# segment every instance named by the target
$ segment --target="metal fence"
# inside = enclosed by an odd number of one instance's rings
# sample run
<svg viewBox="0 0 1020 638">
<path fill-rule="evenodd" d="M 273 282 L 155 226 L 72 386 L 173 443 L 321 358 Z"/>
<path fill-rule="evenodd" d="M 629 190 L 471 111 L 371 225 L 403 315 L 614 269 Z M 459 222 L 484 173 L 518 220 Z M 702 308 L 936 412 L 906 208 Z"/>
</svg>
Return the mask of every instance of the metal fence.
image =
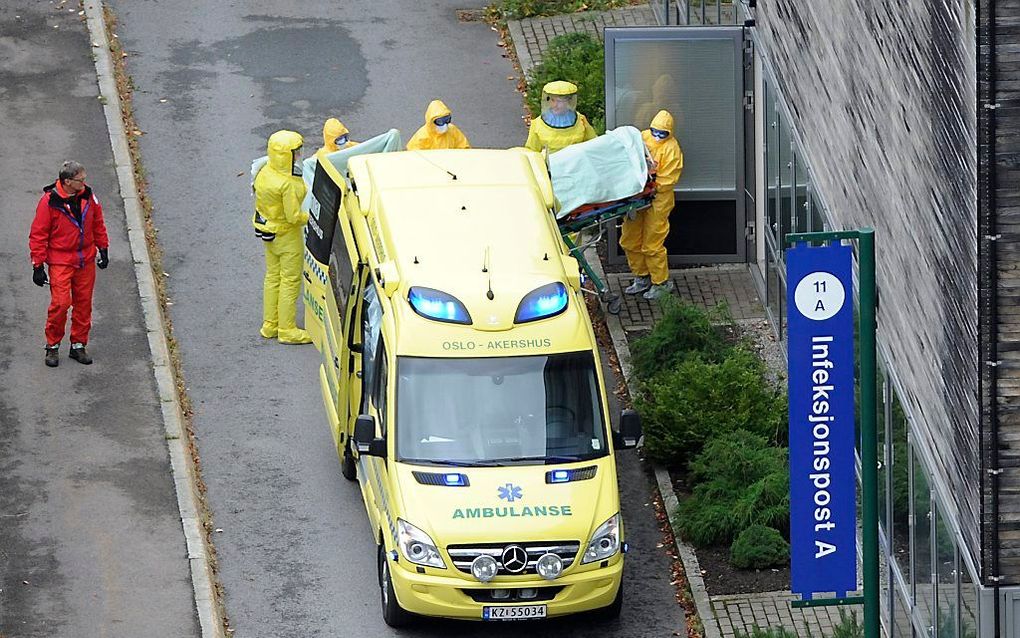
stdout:
<svg viewBox="0 0 1020 638">
<path fill-rule="evenodd" d="M 736 25 L 742 23 L 747 14 L 747 0 L 652 0 L 650 4 L 658 24 L 665 25 L 695 26 Z"/>
</svg>

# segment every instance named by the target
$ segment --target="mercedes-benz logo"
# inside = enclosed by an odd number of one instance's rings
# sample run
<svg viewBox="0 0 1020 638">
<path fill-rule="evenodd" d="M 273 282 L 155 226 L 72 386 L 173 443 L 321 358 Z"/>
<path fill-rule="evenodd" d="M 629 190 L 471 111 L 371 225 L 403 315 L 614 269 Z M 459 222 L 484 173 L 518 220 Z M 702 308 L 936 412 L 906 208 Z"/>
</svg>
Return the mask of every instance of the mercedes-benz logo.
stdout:
<svg viewBox="0 0 1020 638">
<path fill-rule="evenodd" d="M 505 548 L 502 554 L 502 566 L 508 572 L 514 574 L 522 573 L 526 569 L 528 557 L 527 551 L 523 547 L 516 545 L 510 545 Z"/>
</svg>

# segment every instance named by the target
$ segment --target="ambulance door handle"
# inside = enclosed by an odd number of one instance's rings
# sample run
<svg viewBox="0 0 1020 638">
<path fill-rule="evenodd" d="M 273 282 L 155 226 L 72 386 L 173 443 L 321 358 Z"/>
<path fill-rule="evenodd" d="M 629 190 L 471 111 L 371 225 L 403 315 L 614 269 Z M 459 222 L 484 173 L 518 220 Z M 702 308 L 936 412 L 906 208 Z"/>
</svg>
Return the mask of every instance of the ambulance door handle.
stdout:
<svg viewBox="0 0 1020 638">
<path fill-rule="evenodd" d="M 312 281 L 310 277 L 306 271 L 303 271 L 303 277 L 310 283 L 312 283 Z"/>
</svg>

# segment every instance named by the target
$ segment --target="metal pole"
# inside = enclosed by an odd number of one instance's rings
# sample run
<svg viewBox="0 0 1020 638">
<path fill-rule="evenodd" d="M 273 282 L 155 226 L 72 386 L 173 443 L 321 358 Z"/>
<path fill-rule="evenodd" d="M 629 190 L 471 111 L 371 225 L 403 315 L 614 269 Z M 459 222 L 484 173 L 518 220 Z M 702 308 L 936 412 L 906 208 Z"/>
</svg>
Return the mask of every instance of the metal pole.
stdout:
<svg viewBox="0 0 1020 638">
<path fill-rule="evenodd" d="M 876 333 L 875 258 L 874 230 L 867 228 L 859 231 L 859 289 L 860 323 L 861 423 L 862 440 L 861 444 L 862 470 L 864 627 L 866 638 L 880 638 L 878 507 L 878 469 L 876 413 Z"/>
</svg>

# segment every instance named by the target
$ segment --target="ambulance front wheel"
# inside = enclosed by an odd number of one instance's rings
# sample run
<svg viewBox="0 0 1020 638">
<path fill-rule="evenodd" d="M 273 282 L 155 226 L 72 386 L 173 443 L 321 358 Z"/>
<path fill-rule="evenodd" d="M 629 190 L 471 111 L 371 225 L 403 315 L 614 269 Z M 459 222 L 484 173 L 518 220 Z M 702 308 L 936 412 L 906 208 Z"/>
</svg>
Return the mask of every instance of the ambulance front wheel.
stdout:
<svg viewBox="0 0 1020 638">
<path fill-rule="evenodd" d="M 341 459 L 341 472 L 343 477 L 349 481 L 353 481 L 357 480 L 357 464 L 349 449 L 345 445 L 345 449 Z"/>
<path fill-rule="evenodd" d="M 391 578 L 389 561 L 386 554 L 384 546 L 380 545 L 378 551 L 378 561 L 379 581 L 384 621 L 390 627 L 398 628 L 408 626 L 412 619 L 412 615 L 401 607 L 395 594 Z"/>
</svg>

